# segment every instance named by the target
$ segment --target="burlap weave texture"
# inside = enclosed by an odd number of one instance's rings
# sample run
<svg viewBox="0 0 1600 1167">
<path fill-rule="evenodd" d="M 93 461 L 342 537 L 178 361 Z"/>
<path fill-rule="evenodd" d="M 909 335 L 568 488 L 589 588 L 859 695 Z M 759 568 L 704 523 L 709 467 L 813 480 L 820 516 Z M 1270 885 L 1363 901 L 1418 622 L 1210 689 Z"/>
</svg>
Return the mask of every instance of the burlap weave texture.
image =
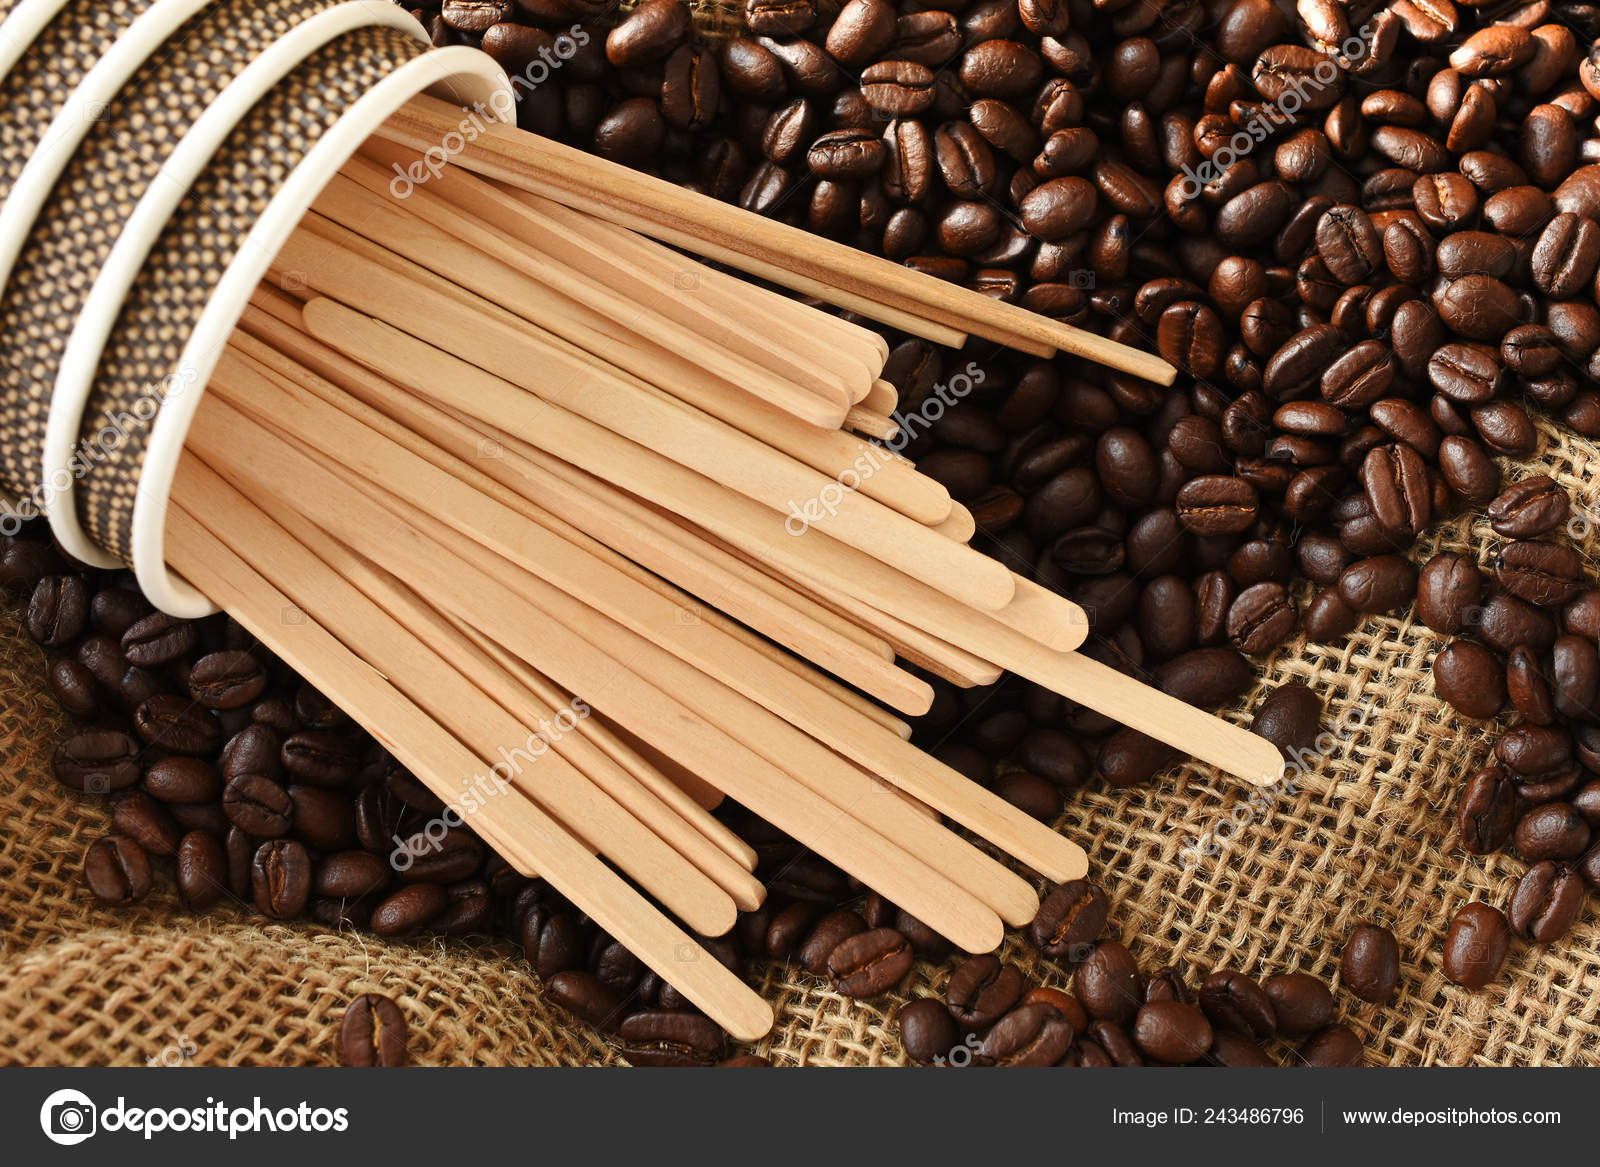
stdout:
<svg viewBox="0 0 1600 1167">
<path fill-rule="evenodd" d="M 1453 837 L 1452 814 L 1460 781 L 1490 756 L 1492 735 L 1482 725 L 1460 723 L 1434 694 L 1428 663 L 1440 640 L 1406 616 L 1369 620 L 1354 635 L 1328 645 L 1291 641 L 1264 667 L 1262 682 L 1228 714 L 1241 721 L 1266 690 L 1286 680 L 1303 680 L 1326 698 L 1332 750 L 1299 780 L 1299 792 L 1249 804 L 1247 790 L 1195 767 L 1184 767 L 1143 790 L 1074 795 L 1062 827 L 1083 841 L 1115 903 L 1110 930 L 1130 944 L 1145 968 L 1182 964 L 1194 979 L 1229 964 L 1262 976 L 1298 968 L 1333 976 L 1341 942 L 1356 919 L 1373 919 L 1395 930 L 1404 956 L 1400 995 L 1387 1007 L 1364 1005 L 1338 992 L 1345 1019 L 1364 1037 L 1373 1063 L 1463 1065 L 1600 1064 L 1600 925 L 1594 896 L 1564 942 L 1540 949 L 1517 944 L 1495 984 L 1475 994 L 1446 983 L 1438 963 L 1443 932 L 1457 907 L 1476 898 L 1504 907 L 1522 865 L 1510 856 L 1468 856 Z M 155 897 L 130 913 L 95 906 L 78 880 L 82 851 L 109 823 L 104 804 L 60 789 L 48 775 L 49 754 L 65 728 L 42 687 L 42 656 L 19 635 L 11 613 L 0 649 L 0 1063 L 329 1064 L 344 1003 L 369 989 L 399 998 L 412 1025 L 412 1056 L 420 1064 L 541 1065 L 616 1062 L 608 1041 L 548 1005 L 514 947 L 450 942 L 386 943 L 369 936 L 269 923 L 233 907 L 196 918 L 182 912 L 165 876 Z M 891 1017 L 904 997 L 941 989 L 951 966 L 920 965 L 897 996 L 867 1003 L 847 1001 L 804 972 L 764 969 L 758 986 L 778 1008 L 778 1026 L 760 1050 L 782 1065 L 880 1064 L 904 1060 Z M 1542 455 L 1516 473 L 1550 472 L 1582 503 L 1600 503 L 1600 449 L 1545 427 Z M 1479 516 L 1466 515 L 1438 529 L 1421 548 L 1473 548 L 1487 565 L 1497 541 Z M 1032 976 L 1065 987 L 1068 976 L 1013 937 L 1007 951 Z M 1193 854 L 1192 841 L 1226 821 L 1238 823 L 1217 855 Z M 1600 537 L 1580 525 L 1581 544 L 1593 561 Z"/>
</svg>

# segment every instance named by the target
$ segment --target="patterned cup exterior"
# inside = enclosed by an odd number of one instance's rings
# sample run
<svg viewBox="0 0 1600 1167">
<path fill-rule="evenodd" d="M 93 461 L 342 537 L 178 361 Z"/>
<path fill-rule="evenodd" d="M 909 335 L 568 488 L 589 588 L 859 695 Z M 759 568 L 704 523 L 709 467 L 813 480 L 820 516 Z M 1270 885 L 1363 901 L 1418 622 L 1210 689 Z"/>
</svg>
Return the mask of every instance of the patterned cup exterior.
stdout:
<svg viewBox="0 0 1600 1167">
<path fill-rule="evenodd" d="M 162 167 L 195 122 L 252 61 L 301 22 L 340 4 L 342 0 L 229 0 L 203 10 L 181 26 L 137 72 L 86 133 L 28 236 L 0 296 L 0 334 L 12 339 L 0 352 L 0 432 L 8 436 L 0 446 L 0 484 L 25 500 L 25 514 L 71 505 L 72 479 L 58 475 L 42 482 L 44 441 L 52 394 L 76 319 L 133 210 L 158 181 L 170 181 Z M 74 459 L 74 466 L 96 454 L 91 448 Z"/>
<path fill-rule="evenodd" d="M 210 603 L 167 570 L 161 554 L 166 506 L 184 435 L 212 369 L 252 290 L 292 228 L 334 172 L 395 109 L 427 87 L 441 88 L 458 101 L 481 103 L 509 88 L 502 71 L 481 51 L 457 47 L 437 50 L 394 27 L 369 27 L 346 33 L 319 50 L 257 103 L 233 130 L 163 231 L 125 299 L 105 345 L 79 431 L 79 448 L 95 448 L 98 457 L 82 466 L 77 489 L 77 517 L 96 545 L 134 567 L 153 602 L 181 616 L 210 611 Z"/>
<path fill-rule="evenodd" d="M 0 200 L 5 199 L 52 121 L 103 53 L 106 46 L 121 36 L 157 0 L 96 0 L 92 3 L 72 3 L 61 9 L 0 81 Z"/>
</svg>

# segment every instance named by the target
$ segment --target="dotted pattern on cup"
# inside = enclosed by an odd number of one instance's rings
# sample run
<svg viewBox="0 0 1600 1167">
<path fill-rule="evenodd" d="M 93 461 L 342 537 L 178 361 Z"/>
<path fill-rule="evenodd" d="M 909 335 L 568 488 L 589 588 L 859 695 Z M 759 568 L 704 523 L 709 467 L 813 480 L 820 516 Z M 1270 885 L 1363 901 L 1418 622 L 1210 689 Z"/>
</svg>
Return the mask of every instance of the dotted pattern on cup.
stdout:
<svg viewBox="0 0 1600 1167">
<path fill-rule="evenodd" d="M 69 3 L 41 33 L 30 48 L 0 82 L 0 201 L 8 195 L 47 128 L 110 43 L 119 37 L 156 0 L 95 0 L 91 3 Z"/>
<path fill-rule="evenodd" d="M 231 135 L 162 236 L 123 307 L 102 360 L 85 416 L 82 440 L 92 441 L 109 416 L 121 427 L 123 440 L 88 468 L 79 492 L 79 513 L 88 534 L 98 545 L 125 560 L 131 559 L 132 515 L 153 422 L 163 397 L 173 389 L 198 393 L 204 386 L 187 383 L 180 367 L 183 351 L 214 290 L 271 199 L 323 134 L 380 79 L 429 50 L 427 45 L 391 28 L 369 28 L 346 34 L 318 52 L 259 103 Z"/>
<path fill-rule="evenodd" d="M 223 89 L 257 57 L 304 20 L 342 0 L 232 0 L 203 11 L 180 28 L 135 75 L 87 135 L 30 234 L 0 299 L 0 333 L 10 341 L 0 352 L 0 432 L 8 436 L 0 446 L 0 485 L 25 496 L 38 486 L 51 396 L 73 323 L 127 221 L 177 145 Z"/>
</svg>

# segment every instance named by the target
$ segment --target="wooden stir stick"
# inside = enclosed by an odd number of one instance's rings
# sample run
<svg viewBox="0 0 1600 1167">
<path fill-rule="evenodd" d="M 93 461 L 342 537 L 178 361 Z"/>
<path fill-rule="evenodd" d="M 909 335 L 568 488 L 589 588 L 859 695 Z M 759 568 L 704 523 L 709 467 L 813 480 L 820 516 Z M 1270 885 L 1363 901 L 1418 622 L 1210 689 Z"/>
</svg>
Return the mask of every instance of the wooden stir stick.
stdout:
<svg viewBox="0 0 1600 1167">
<path fill-rule="evenodd" d="M 1160 384 L 1172 384 L 1177 371 L 1157 357 L 926 276 L 893 263 L 705 197 L 550 140 L 491 125 L 454 159 L 456 164 L 608 219 L 618 210 L 694 233 L 694 237 L 783 267 L 789 271 L 1043 356 L 1063 350 Z M 460 109 L 426 96 L 412 101 L 379 129 L 377 136 L 425 151 L 460 123 Z"/>
<path fill-rule="evenodd" d="M 558 407 L 642 445 L 786 515 L 799 502 L 838 488 L 836 481 L 714 419 L 691 416 L 627 385 L 605 368 L 544 346 L 526 332 L 484 318 L 420 285 L 391 276 L 374 282 L 369 265 L 350 253 L 300 234 L 279 254 L 278 265 L 302 271 L 311 288 L 401 327 L 392 329 L 446 347 L 463 335 L 476 335 L 472 362 L 521 390 L 478 405 L 518 428 L 532 422 L 550 424 L 542 405 Z M 831 514 L 824 515 L 816 527 L 866 553 L 889 558 L 928 584 L 972 606 L 988 610 L 1004 607 L 1016 593 L 1012 576 L 1000 563 L 955 543 L 858 493 L 845 492 Z M 325 318 L 335 327 L 352 314 L 331 302 L 317 301 L 306 308 L 308 330 L 322 338 Z"/>
<path fill-rule="evenodd" d="M 423 711 L 318 624 L 309 621 L 286 631 L 281 614 L 295 605 L 217 536 L 215 529 L 227 530 L 239 507 L 209 514 L 210 529 L 193 516 L 184 499 L 177 499 L 167 516 L 167 553 L 175 568 L 346 712 L 446 802 L 455 797 L 461 776 L 482 772 L 487 767 Z M 772 1007 L 532 803 L 519 797 L 510 799 L 475 825 L 487 842 L 523 874 L 538 874 L 737 1039 L 754 1042 L 771 1030 Z M 402 736 L 391 735 L 384 727 L 404 727 Z"/>
<path fill-rule="evenodd" d="M 339 475 L 343 468 L 308 458 L 220 400 L 209 398 L 191 430 L 191 446 L 210 460 L 232 459 L 224 472 L 264 494 L 292 487 L 294 504 L 319 521 L 337 523 L 358 551 L 402 579 L 434 605 L 499 634 L 507 647 L 644 739 L 664 749 L 797 840 L 874 887 L 968 951 L 989 951 L 1003 937 L 1002 921 L 971 892 L 855 819 L 849 811 L 888 815 L 895 800 L 869 794 L 847 810 L 834 805 L 751 746 L 776 753 L 766 735 L 778 726 L 746 724 L 746 700 L 715 683 L 647 642 L 632 643 L 621 658 L 598 649 L 592 640 L 606 631 L 598 615 L 578 616 L 581 634 L 529 598 L 458 558 L 468 547 L 434 541 L 449 531 L 419 512 L 409 521 L 370 499 Z M 642 661 L 670 678 L 666 687 L 648 682 L 631 665 Z M 569 598 L 553 589 L 539 589 L 541 601 L 555 605 Z M 707 717 L 740 722 L 731 735 Z M 692 709 L 678 698 L 693 697 Z"/>
</svg>

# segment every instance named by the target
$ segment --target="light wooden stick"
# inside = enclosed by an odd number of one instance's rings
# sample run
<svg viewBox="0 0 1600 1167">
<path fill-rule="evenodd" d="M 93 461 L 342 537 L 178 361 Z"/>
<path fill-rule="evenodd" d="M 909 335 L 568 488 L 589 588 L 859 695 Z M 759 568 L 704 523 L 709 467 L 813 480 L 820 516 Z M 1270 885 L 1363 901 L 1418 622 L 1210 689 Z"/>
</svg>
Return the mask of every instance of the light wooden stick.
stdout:
<svg viewBox="0 0 1600 1167">
<path fill-rule="evenodd" d="M 416 452 L 429 448 L 416 434 L 429 432 L 456 456 L 458 469 L 481 450 L 488 434 L 420 398 L 407 393 L 295 328 L 301 323 L 299 308 L 261 301 L 282 314 L 270 317 L 252 305 L 241 321 L 242 329 L 284 352 L 258 345 L 251 351 L 296 383 L 335 401 L 337 394 L 318 387 L 320 376 L 380 414 L 401 423 L 401 432 L 412 432 Z M 547 483 L 540 473 L 566 483 L 577 493 L 570 496 L 557 491 L 533 495 L 578 526 L 584 526 L 588 512 L 574 505 L 582 500 L 601 501 L 629 500 L 630 496 L 555 459 L 546 458 L 536 467 L 521 456 L 521 451 L 544 457 L 520 443 L 502 442 L 503 456 L 484 462 L 496 482 L 513 491 L 542 491 Z M 764 641 L 730 620 L 722 622 L 725 629 L 838 700 L 907 740 L 911 735 L 911 725 Z M 873 648 L 889 660 L 894 654 L 879 640 Z M 474 470 L 463 470 L 467 481 L 478 482 L 485 476 Z M 639 505 L 643 513 L 656 513 Z"/>
<path fill-rule="evenodd" d="M 359 557 L 273 496 L 257 504 L 307 549 L 426 644 L 470 683 L 513 717 L 549 723 L 567 703 L 557 692 L 541 691 L 526 683 L 526 669 L 506 670 L 445 618 L 387 573 Z M 764 901 L 764 888 L 738 862 L 681 814 L 678 803 L 700 809 L 685 797 L 669 801 L 621 767 L 575 728 L 550 743 L 569 763 L 726 892 L 741 911 L 754 911 Z M 580 833 L 584 824 L 567 824 Z"/>
<path fill-rule="evenodd" d="M 560 144 L 491 125 L 454 159 L 456 164 L 607 218 L 615 208 L 646 216 L 743 254 L 778 260 L 787 270 L 1006 343 L 1024 345 L 1041 356 L 1040 348 L 1069 352 L 1161 384 L 1172 384 L 1177 372 L 1158 358 L 1021 309 L 945 283 L 859 251 L 718 202 Z M 419 150 L 428 150 L 459 123 L 461 111 L 437 99 L 418 98 L 389 120 L 377 134 Z"/>
<path fill-rule="evenodd" d="M 843 424 L 845 429 L 885 441 L 892 440 L 899 432 L 898 424 L 889 418 L 855 406 L 848 411 Z"/>
<path fill-rule="evenodd" d="M 318 624 L 304 622 L 287 631 L 281 614 L 295 605 L 196 520 L 179 499 L 168 512 L 166 549 L 173 566 L 365 728 L 447 803 L 456 796 L 461 776 L 481 772 L 485 765 L 413 703 Z M 520 872 L 536 873 L 739 1040 L 756 1041 L 772 1027 L 772 1007 L 722 964 L 706 955 L 697 943 L 539 809 L 524 798 L 512 796 L 474 828 Z"/>
<path fill-rule="evenodd" d="M 675 656 L 699 672 L 686 675 L 675 660 L 668 670 L 679 675 L 673 691 L 685 692 L 708 677 L 720 681 L 729 697 L 747 686 L 752 700 L 733 702 L 758 705 L 847 754 L 851 744 L 841 736 L 839 711 L 822 702 L 813 688 L 700 626 L 679 624 L 672 601 L 644 594 L 623 577 L 607 577 L 600 567 L 582 567 L 572 547 L 537 541 L 519 543 L 502 532 L 493 501 L 463 486 L 370 431 L 363 435 L 326 410 L 313 407 L 298 420 L 293 398 L 275 399 L 262 413 L 329 453 L 360 448 L 361 464 L 336 471 L 351 482 L 387 487 L 384 505 L 418 527 L 441 529 L 433 536 L 506 587 L 525 595 L 572 628 L 582 617 L 562 614 L 581 593 L 592 607 L 639 639 L 669 646 L 660 656 Z M 788 732 L 786 725 L 751 717 L 745 722 L 787 742 L 772 760 L 779 765 L 790 756 L 803 774 L 830 785 L 818 793 L 855 788 L 854 807 L 868 787 L 835 765 L 804 736 Z M 964 851 L 941 858 L 941 870 L 967 869 L 961 882 L 1015 923 L 1035 906 L 1017 899 L 1015 885 L 999 880 L 983 865 L 972 871 Z M 1008 846 L 1027 816 L 966 782 L 965 805 L 947 812 L 960 821 L 979 820 L 1006 832 L 994 841 Z M 854 740 L 858 764 L 899 784 L 904 764 L 930 761 L 896 737 L 879 736 L 871 750 L 861 750 L 859 734 Z M 654 644 L 638 646 L 592 622 L 588 625 L 595 644 L 613 643 L 621 660 L 656 651 Z M 1078 864 L 1083 853 L 1050 833 L 1051 864 Z M 460 537 L 421 512 L 428 504 L 462 533 Z M 896 838 L 894 820 L 874 818 L 874 825 Z M 940 786 L 939 798 L 950 799 L 953 771 Z M 556 584 L 556 589 L 516 571 L 512 564 Z M 1032 829 L 1024 832 L 1023 847 L 1038 844 Z M 758 741 L 758 731 L 744 729 L 743 740 Z"/>
<path fill-rule="evenodd" d="M 963 544 L 969 543 L 976 533 L 976 523 L 973 515 L 966 507 L 956 504 L 951 513 L 944 521 L 934 525 L 934 529 L 946 537 Z"/>
<path fill-rule="evenodd" d="M 598 617 L 558 590 L 521 571 L 512 589 L 471 562 L 482 549 L 414 508 L 406 519 L 365 494 L 361 477 L 317 455 L 301 453 L 214 397 L 194 420 L 190 444 L 200 452 L 234 459 L 226 473 L 262 493 L 293 485 L 295 503 L 315 521 L 336 522 L 357 550 L 398 576 L 432 603 L 503 638 L 506 647 L 637 734 L 669 752 L 767 820 L 889 897 L 968 951 L 986 951 L 998 944 L 1004 929 L 995 912 L 948 876 L 956 856 L 940 856 L 938 870 L 854 818 L 854 812 L 889 821 L 927 850 L 937 852 L 945 845 L 920 818 L 913 829 L 891 813 L 904 804 L 880 796 L 872 806 L 858 795 L 847 812 L 806 785 L 824 779 L 819 768 L 793 766 L 805 773 L 793 775 L 766 755 L 794 757 L 809 739 L 662 649 Z M 627 643 L 619 657 L 594 643 L 619 636 Z M 634 668 L 644 665 L 667 686 L 647 682 Z"/>
<path fill-rule="evenodd" d="M 860 482 L 861 493 L 927 525 L 938 523 L 951 514 L 952 504 L 947 489 L 917 471 L 910 463 L 838 430 L 824 430 L 799 422 L 748 395 L 697 390 L 697 381 L 679 378 L 672 384 L 683 400 L 833 478 L 865 456 L 877 469 Z M 522 319 L 498 305 L 320 215 L 311 212 L 304 221 L 303 229 L 469 307 L 475 312 L 518 328 Z M 298 329 L 304 325 L 297 310 L 292 322 Z M 661 395 L 666 391 L 652 385 L 651 389 Z"/>
<path fill-rule="evenodd" d="M 363 631 L 360 644 L 345 642 L 415 699 L 425 695 L 447 728 L 487 757 L 501 746 L 510 751 L 533 741 L 536 735 L 471 684 L 430 645 L 422 641 L 299 542 L 281 537 L 263 509 L 248 505 L 215 474 L 191 457 L 181 465 L 176 486 L 206 516 L 231 514 L 230 538 L 271 550 L 273 567 L 264 574 L 305 612 L 339 635 L 344 628 Z M 648 828 L 634 813 L 580 772 L 548 744 L 532 765 L 534 773 L 516 773 L 507 780 L 616 864 L 700 934 L 721 935 L 734 924 L 738 912 L 731 896 Z"/>
<path fill-rule="evenodd" d="M 876 333 L 775 295 L 761 299 L 761 307 L 780 309 L 762 313 L 753 302 L 749 283 L 715 278 L 712 269 L 660 244 L 554 204 L 513 195 L 467 171 L 451 167 L 421 192 L 443 218 L 459 218 L 464 214 L 499 231 L 569 269 L 574 269 L 691 330 L 702 342 L 720 347 L 789 379 L 802 374 L 817 386 L 848 386 L 851 402 L 865 396 L 888 356 L 888 346 Z M 391 167 L 418 160 L 415 154 L 374 137 L 362 149 L 373 165 L 358 158 L 346 171 L 377 195 L 393 198 Z"/>
<path fill-rule="evenodd" d="M 967 606 L 923 580 L 837 542 L 821 529 L 807 531 L 804 539 L 793 537 L 787 520 L 743 496 L 662 457 L 654 451 L 550 406 L 515 439 L 580 467 L 705 528 L 733 547 L 757 554 L 792 576 L 816 581 L 904 621 L 985 660 L 999 664 L 998 654 L 1019 652 L 1029 638 Z M 324 340 L 400 385 L 479 418 L 496 413 L 487 403 L 502 398 L 510 386 L 493 375 L 395 329 L 330 304 L 319 314 Z M 1075 625 L 1080 639 L 1089 626 L 1086 617 Z M 1082 611 L 1062 599 L 1063 611 Z M 1007 572 L 1014 597 L 1016 580 Z"/>
<path fill-rule="evenodd" d="M 595 746 L 718 846 L 745 871 L 753 871 L 757 860 L 756 852 L 729 828 L 708 812 L 716 806 L 689 792 L 676 778 L 649 762 L 612 727 L 592 712 L 583 722 L 587 736 Z M 553 704 L 561 704 L 565 696 L 553 682 L 499 646 L 472 626 L 453 617 L 440 616 L 521 684 Z"/>
<path fill-rule="evenodd" d="M 313 393 L 323 402 L 340 409 L 459 480 L 637 578 L 650 575 L 616 552 L 622 552 L 777 639 L 907 712 L 922 713 L 931 705 L 932 693 L 925 683 L 894 667 L 892 651 L 798 592 L 779 598 L 756 586 L 745 576 L 762 578 L 729 555 L 721 564 L 692 548 L 667 542 L 638 518 L 640 513 L 660 523 L 657 515 L 636 506 L 636 513 L 622 514 L 596 491 L 570 492 L 511 450 L 501 449 L 497 457 L 478 461 L 497 471 L 492 477 L 464 460 L 486 440 L 475 435 L 457 441 L 453 452 L 436 446 L 380 413 L 301 370 L 299 377 L 283 356 L 247 335 L 236 337 L 233 344 L 295 390 Z M 686 608 L 694 606 L 680 592 L 678 599 Z M 826 614 L 829 622 L 821 622 L 812 610 Z M 555 513 L 543 513 L 530 499 Z"/>
<path fill-rule="evenodd" d="M 300 233 L 281 253 L 277 262 L 303 270 L 310 285 L 366 312 L 378 313 L 365 330 L 393 334 L 385 343 L 407 338 L 444 346 L 475 332 L 474 361 L 500 385 L 490 400 L 478 400 L 464 407 L 510 429 L 551 425 L 550 415 L 557 407 L 646 446 L 785 515 L 806 500 L 839 494 L 838 502 L 814 525 L 845 543 L 886 560 L 967 604 L 982 609 L 1002 608 L 1014 596 L 1014 582 L 1005 567 L 965 546 L 953 544 L 912 520 L 856 492 L 841 491 L 837 482 L 711 418 L 691 416 L 629 386 L 597 365 L 586 365 L 423 288 L 399 279 L 371 281 L 369 265 L 349 253 Z M 341 348 L 332 338 L 362 327 L 360 313 L 321 299 L 306 306 L 306 323 L 312 334 Z M 528 392 L 505 392 L 505 380 Z M 378 321 L 396 320 L 404 330 Z"/>
<path fill-rule="evenodd" d="M 607 722 L 607 726 L 615 732 L 619 739 L 636 751 L 708 810 L 720 805 L 726 800 L 726 796 L 718 789 L 668 755 L 619 726 Z"/>
<path fill-rule="evenodd" d="M 329 466 L 353 485 L 370 484 L 369 493 L 410 523 L 430 530 L 461 559 L 533 601 L 571 628 L 585 627 L 596 646 L 610 646 L 619 660 L 639 660 L 648 655 L 676 657 L 664 670 L 675 675 L 672 691 L 687 695 L 710 678 L 728 687 L 701 709 L 708 716 L 734 717 L 742 706 L 749 711 L 738 723 L 741 740 L 760 743 L 765 736 L 784 743 L 766 756 L 775 763 L 814 783 L 817 791 L 832 800 L 841 794 L 857 817 L 870 811 L 867 823 L 906 846 L 946 844 L 938 866 L 1012 920 L 1029 918 L 1036 905 L 1026 886 L 950 835 L 905 832 L 909 820 L 877 798 L 869 802 L 874 784 L 785 723 L 755 713 L 756 706 L 815 732 L 811 723 L 829 720 L 814 689 L 703 625 L 680 623 L 672 600 L 646 593 L 625 577 L 607 575 L 601 564 L 585 565 L 566 548 L 525 531 L 526 545 L 506 536 L 494 504 L 368 431 L 365 435 L 325 408 L 310 407 L 304 418 L 296 418 L 293 400 L 272 399 L 261 414 L 320 449 L 329 461 L 341 450 L 363 449 L 361 465 L 348 468 Z M 605 622 L 588 619 L 573 597 L 581 595 L 594 611 L 619 625 L 615 634 Z M 424 515 L 423 506 L 430 506 L 445 522 Z M 735 695 L 748 687 L 750 700 Z M 642 645 L 620 633 L 626 628 Z"/>
<path fill-rule="evenodd" d="M 867 395 L 858 405 L 879 414 L 892 417 L 897 412 L 899 399 L 898 392 L 891 383 L 880 378 L 874 381 Z"/>
<path fill-rule="evenodd" d="M 519 316 L 609 362 L 661 385 L 689 379 L 726 398 L 752 393 L 811 425 L 835 430 L 850 409 L 855 383 L 869 383 L 875 373 L 863 367 L 850 382 L 840 373 L 802 383 L 704 340 L 697 332 L 590 278 L 583 270 L 554 264 L 530 245 L 471 219 L 424 187 L 401 204 L 374 193 L 357 179 L 382 184 L 359 160 L 333 179 L 314 205 L 319 213 L 383 246 L 405 256 L 516 312 Z"/>
</svg>

